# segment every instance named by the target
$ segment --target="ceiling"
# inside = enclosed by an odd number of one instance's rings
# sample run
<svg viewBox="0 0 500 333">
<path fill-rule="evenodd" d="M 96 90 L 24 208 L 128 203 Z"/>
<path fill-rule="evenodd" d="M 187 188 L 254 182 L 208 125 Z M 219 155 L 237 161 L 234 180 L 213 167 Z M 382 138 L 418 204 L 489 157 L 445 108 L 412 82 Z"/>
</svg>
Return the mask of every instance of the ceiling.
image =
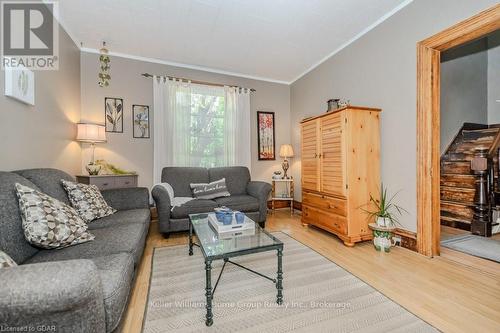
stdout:
<svg viewBox="0 0 500 333">
<path fill-rule="evenodd" d="M 217 72 L 286 83 L 291 83 L 346 45 L 376 25 L 411 1 L 406 0 L 189 0 L 59 0 L 60 22 L 78 44 L 83 43 L 83 49 L 89 51 L 100 49 L 103 39 L 112 53 L 151 59 L 155 61 Z"/>
</svg>

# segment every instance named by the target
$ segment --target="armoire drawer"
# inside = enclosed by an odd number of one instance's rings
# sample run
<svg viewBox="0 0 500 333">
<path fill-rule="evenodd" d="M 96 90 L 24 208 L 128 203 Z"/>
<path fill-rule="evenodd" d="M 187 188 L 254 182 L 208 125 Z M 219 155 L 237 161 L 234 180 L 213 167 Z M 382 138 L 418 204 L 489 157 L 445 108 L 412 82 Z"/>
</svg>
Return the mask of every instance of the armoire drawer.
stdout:
<svg viewBox="0 0 500 333">
<path fill-rule="evenodd" d="M 108 177 L 105 177 L 101 178 L 97 178 L 92 180 L 91 183 L 92 185 L 96 185 L 100 190 L 115 188 L 115 178 Z"/>
<path fill-rule="evenodd" d="M 325 229 L 329 231 L 347 235 L 348 231 L 348 225 L 347 220 L 345 217 L 335 214 L 331 214 L 316 208 L 308 206 L 303 204 L 302 209 L 302 222 L 305 223 L 312 224 Z"/>
<path fill-rule="evenodd" d="M 136 182 L 137 178 L 134 176 L 123 176 L 119 177 L 116 177 L 115 182 L 115 187 L 118 188 L 137 187 L 137 183 Z"/>
<path fill-rule="evenodd" d="M 343 216 L 347 216 L 347 202 L 345 199 L 341 199 L 312 193 L 304 192 L 303 195 L 303 199 L 302 203 L 323 210 L 328 213 L 337 214 Z"/>
</svg>

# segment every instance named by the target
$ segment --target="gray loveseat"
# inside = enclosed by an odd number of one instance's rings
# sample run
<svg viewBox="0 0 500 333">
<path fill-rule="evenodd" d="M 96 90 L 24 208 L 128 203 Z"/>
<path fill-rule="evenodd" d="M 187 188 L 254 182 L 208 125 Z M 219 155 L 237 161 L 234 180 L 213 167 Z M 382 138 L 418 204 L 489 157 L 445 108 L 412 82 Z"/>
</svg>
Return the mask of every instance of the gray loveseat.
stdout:
<svg viewBox="0 0 500 333">
<path fill-rule="evenodd" d="M 162 170 L 161 181 L 168 183 L 172 186 L 176 197 L 192 197 L 190 183 L 209 183 L 224 178 L 229 192 L 232 196 L 217 198 L 212 200 L 200 199 L 191 200 L 183 205 L 172 208 L 169 196 L 164 187 L 155 186 L 152 191 L 152 195 L 155 201 L 158 213 L 160 230 L 167 238 L 170 232 L 185 231 L 189 228 L 188 214 L 211 212 L 215 207 L 224 206 L 243 212 L 249 217 L 264 227 L 267 214 L 267 201 L 272 186 L 266 182 L 252 181 L 247 167 L 234 167 L 207 168 L 187 167 L 167 167 Z"/>
<path fill-rule="evenodd" d="M 0 172 L 0 249 L 13 258 L 19 266 L 10 268 L 0 269 L 0 326 L 9 327 L 18 327 L 38 330 L 44 328 L 51 332 L 52 325 L 57 332 L 110 332 L 120 330 L 120 324 L 132 286 L 135 271 L 143 252 L 150 221 L 149 199 L 148 190 L 144 188 L 132 188 L 101 191 L 107 203 L 119 211 L 114 214 L 89 223 L 89 231 L 96 236 L 93 241 L 57 250 L 45 250 L 31 246 L 24 238 L 20 213 L 14 187 L 16 182 L 38 190 L 69 204 L 69 200 L 61 184 L 60 179 L 73 180 L 71 176 L 61 171 L 53 169 L 32 169 L 9 172 Z"/>
</svg>

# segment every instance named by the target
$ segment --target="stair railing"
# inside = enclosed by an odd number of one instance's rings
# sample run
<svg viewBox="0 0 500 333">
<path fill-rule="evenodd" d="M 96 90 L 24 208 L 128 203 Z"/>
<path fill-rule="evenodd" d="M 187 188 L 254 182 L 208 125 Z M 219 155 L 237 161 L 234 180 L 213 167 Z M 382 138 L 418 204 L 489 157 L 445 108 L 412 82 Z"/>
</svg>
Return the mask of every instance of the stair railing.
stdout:
<svg viewBox="0 0 500 333">
<path fill-rule="evenodd" d="M 471 170 L 476 177 L 475 186 L 476 188 L 474 200 L 475 207 L 471 226 L 471 233 L 477 235 L 488 237 L 491 237 L 492 215 L 492 201 L 491 197 L 492 191 L 491 185 L 493 181 L 491 174 L 493 166 L 493 161 L 489 156 L 489 149 L 483 147 L 475 150 L 473 159 L 471 161 Z"/>
</svg>

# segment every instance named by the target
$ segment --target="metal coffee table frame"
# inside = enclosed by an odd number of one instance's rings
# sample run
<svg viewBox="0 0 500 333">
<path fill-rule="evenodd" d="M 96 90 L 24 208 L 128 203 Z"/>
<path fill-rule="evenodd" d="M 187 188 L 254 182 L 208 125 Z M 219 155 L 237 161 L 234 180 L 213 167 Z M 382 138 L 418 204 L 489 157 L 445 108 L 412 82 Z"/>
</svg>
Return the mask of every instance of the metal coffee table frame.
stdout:
<svg viewBox="0 0 500 333">
<path fill-rule="evenodd" d="M 283 277 L 282 263 L 283 247 L 283 243 L 278 239 L 263 229 L 256 223 L 256 228 L 260 228 L 260 232 L 264 233 L 273 240 L 276 244 L 269 245 L 257 246 L 245 249 L 214 255 L 207 255 L 203 244 L 198 244 L 193 242 L 193 228 L 196 233 L 196 228 L 193 227 L 193 219 L 200 219 L 206 217 L 208 214 L 191 214 L 189 217 L 189 255 L 193 256 L 193 246 L 199 247 L 203 254 L 205 262 L 206 282 L 205 294 L 206 298 L 206 325 L 210 327 L 213 323 L 213 317 L 212 306 L 213 296 L 217 287 L 227 262 L 269 280 L 275 284 L 277 289 L 277 296 L 276 301 L 280 306 L 283 302 L 283 287 L 282 283 Z M 230 258 L 251 254 L 269 251 L 277 250 L 277 274 L 276 279 L 270 277 L 244 266 L 230 260 Z M 224 262 L 213 289 L 211 281 L 212 262 L 216 260 L 223 260 Z M 213 234 L 217 233 L 212 229 Z M 198 239 L 200 239 L 197 234 Z"/>
</svg>

